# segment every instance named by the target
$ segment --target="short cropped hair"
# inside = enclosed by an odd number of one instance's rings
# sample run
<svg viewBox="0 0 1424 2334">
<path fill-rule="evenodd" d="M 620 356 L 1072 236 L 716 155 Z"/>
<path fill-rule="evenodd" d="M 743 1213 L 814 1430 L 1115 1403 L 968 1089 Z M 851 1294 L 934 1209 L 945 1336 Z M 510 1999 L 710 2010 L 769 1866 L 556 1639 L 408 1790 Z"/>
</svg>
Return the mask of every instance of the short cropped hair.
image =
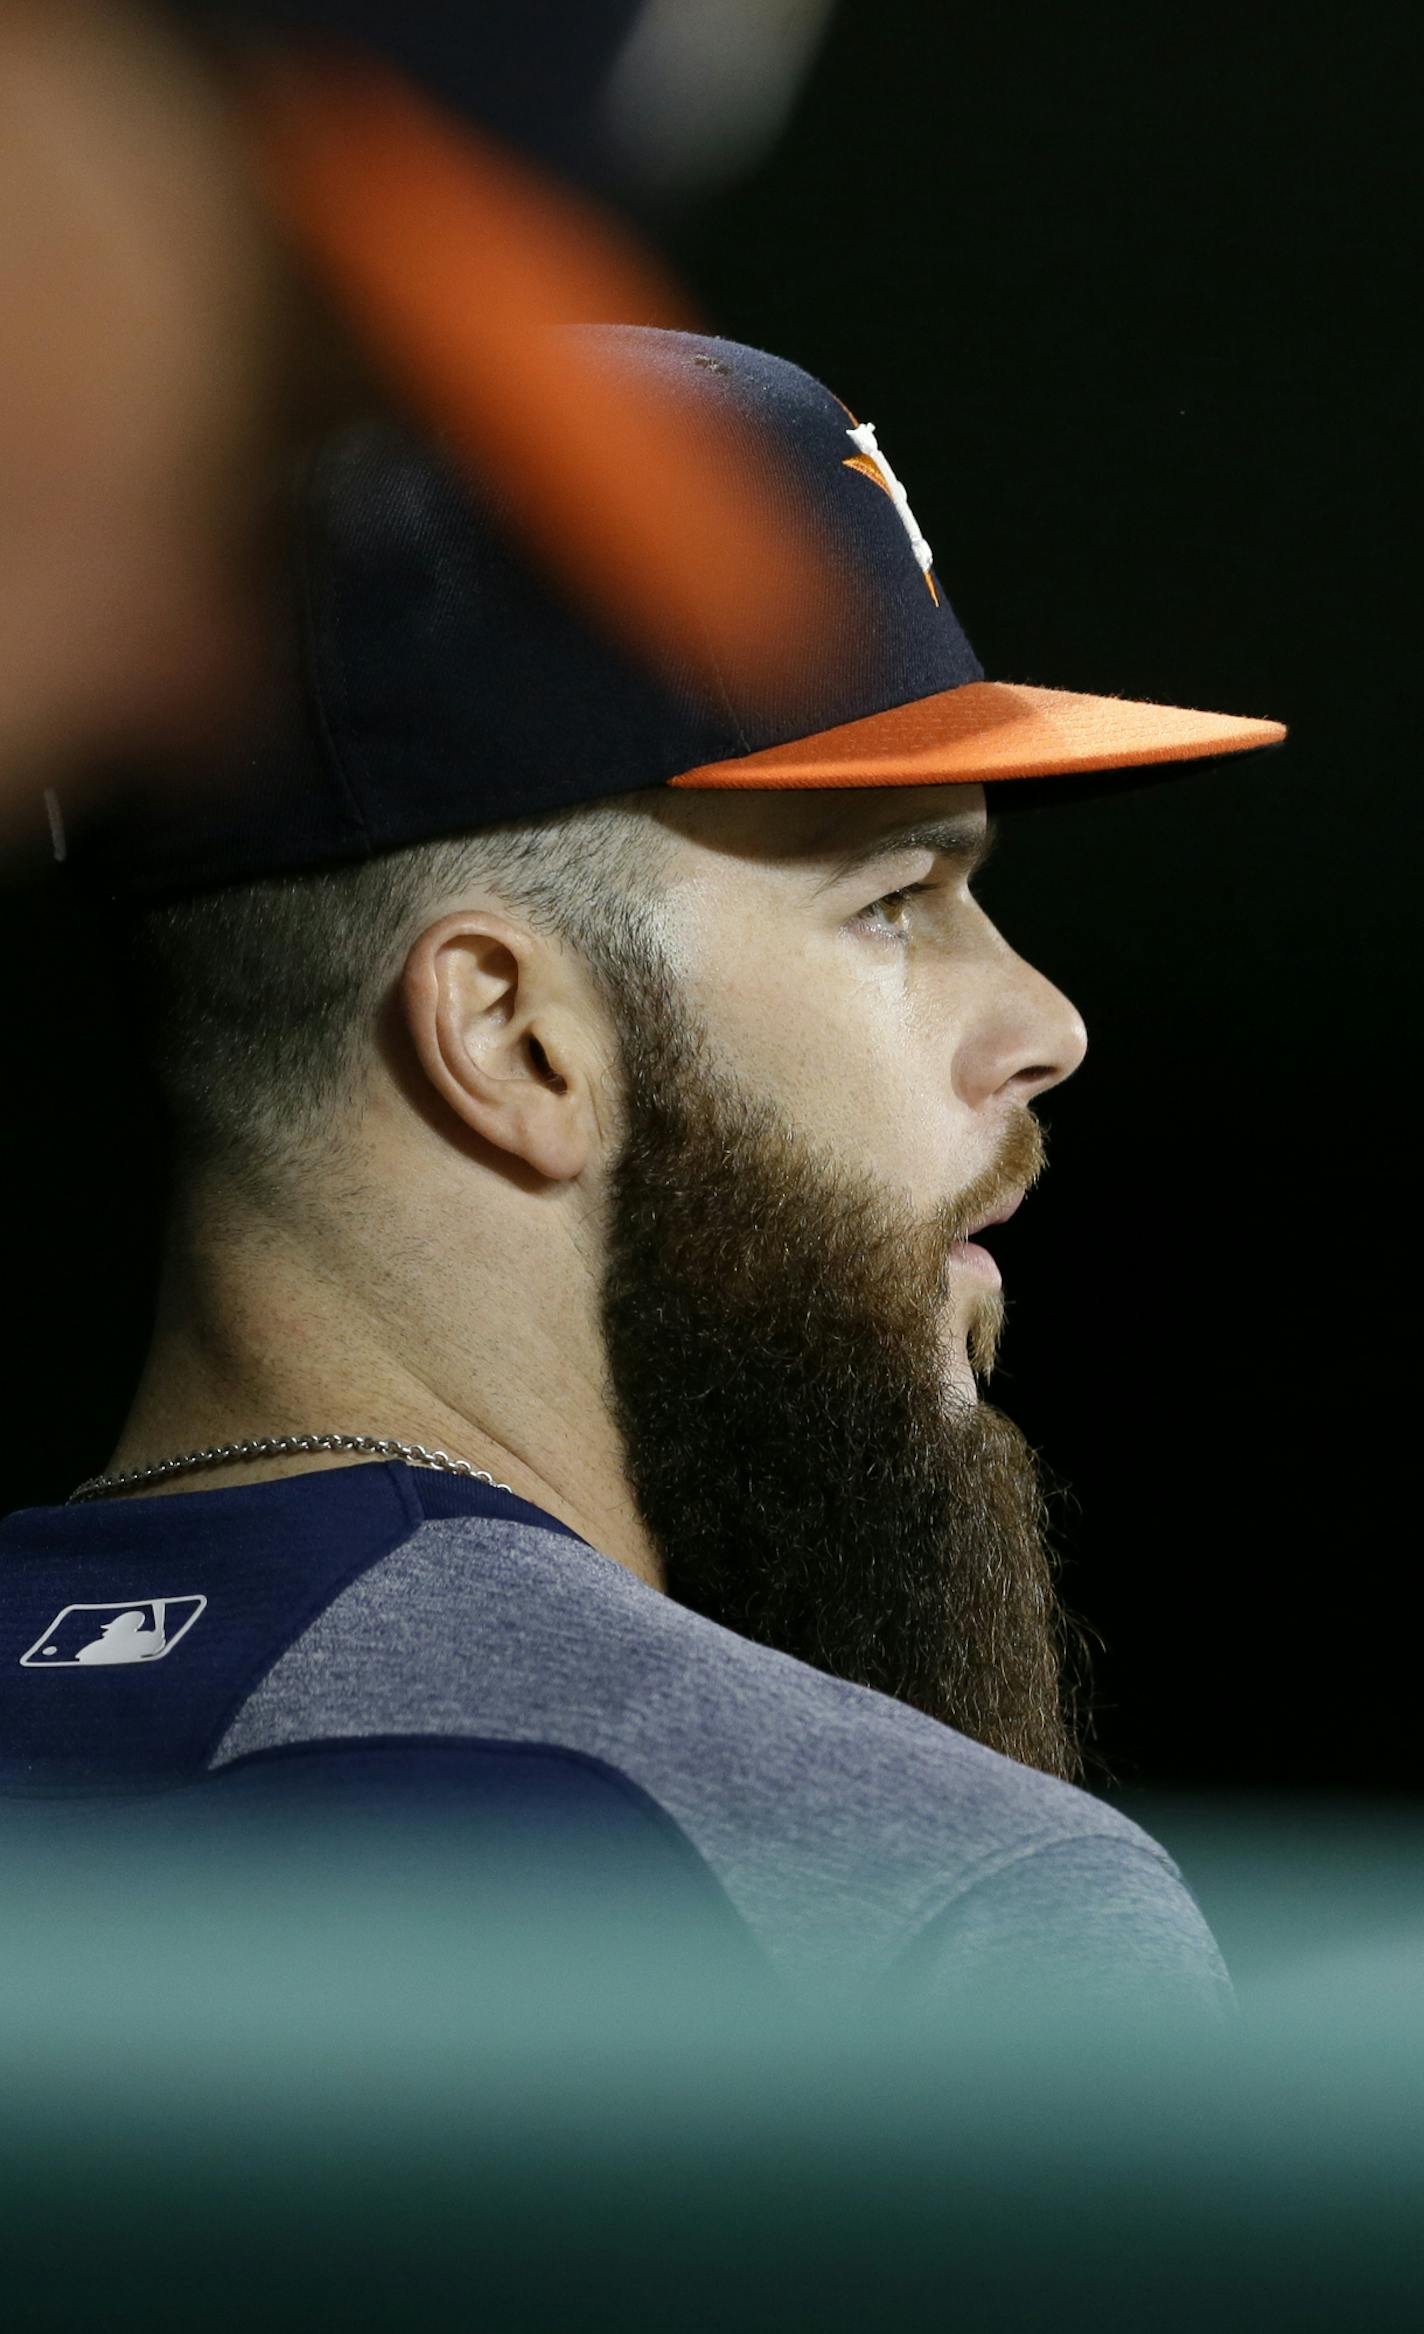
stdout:
<svg viewBox="0 0 1424 2334">
<path fill-rule="evenodd" d="M 619 1031 L 669 993 L 663 893 L 675 845 L 648 797 L 632 793 L 391 851 L 358 863 L 243 882 L 143 910 L 121 927 L 138 1035 L 168 1117 L 172 1170 L 180 1179 L 213 1167 L 264 1205 L 331 1146 L 361 1089 L 380 1013 L 421 930 L 442 902 L 473 887 L 493 893 L 495 905 L 576 951 Z"/>
</svg>

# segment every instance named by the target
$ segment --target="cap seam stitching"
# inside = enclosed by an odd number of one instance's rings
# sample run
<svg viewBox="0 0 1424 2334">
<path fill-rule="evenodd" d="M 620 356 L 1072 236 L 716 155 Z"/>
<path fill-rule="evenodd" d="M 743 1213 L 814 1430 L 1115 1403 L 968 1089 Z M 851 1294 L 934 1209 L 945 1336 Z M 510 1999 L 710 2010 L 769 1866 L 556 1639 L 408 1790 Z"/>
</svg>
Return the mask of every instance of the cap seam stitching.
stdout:
<svg viewBox="0 0 1424 2334">
<path fill-rule="evenodd" d="M 754 750 L 747 738 L 734 705 L 718 658 L 705 625 L 699 619 L 699 629 L 725 713 L 743 755 L 748 755 Z"/>
</svg>

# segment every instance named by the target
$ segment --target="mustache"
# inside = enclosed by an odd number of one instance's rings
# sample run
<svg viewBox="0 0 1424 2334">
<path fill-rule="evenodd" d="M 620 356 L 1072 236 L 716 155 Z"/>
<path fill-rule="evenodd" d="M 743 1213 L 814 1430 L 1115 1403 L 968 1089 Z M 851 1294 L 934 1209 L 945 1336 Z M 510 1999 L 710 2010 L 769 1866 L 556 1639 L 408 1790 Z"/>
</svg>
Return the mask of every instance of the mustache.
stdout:
<svg viewBox="0 0 1424 2334">
<path fill-rule="evenodd" d="M 936 1219 L 935 1234 L 940 1263 L 947 1265 L 952 1246 L 969 1236 L 973 1228 L 983 1226 L 1012 1208 L 1039 1182 L 1048 1164 L 1047 1133 L 1027 1108 L 1013 1122 L 991 1174 L 955 1197 Z"/>
</svg>

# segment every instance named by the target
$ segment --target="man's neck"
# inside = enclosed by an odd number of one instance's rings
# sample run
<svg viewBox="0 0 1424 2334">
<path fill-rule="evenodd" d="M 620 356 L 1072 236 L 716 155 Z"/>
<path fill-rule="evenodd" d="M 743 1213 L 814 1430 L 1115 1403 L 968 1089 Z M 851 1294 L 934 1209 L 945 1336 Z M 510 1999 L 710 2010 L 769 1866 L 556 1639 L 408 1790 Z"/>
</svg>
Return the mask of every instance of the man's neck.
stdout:
<svg viewBox="0 0 1424 2334">
<path fill-rule="evenodd" d="M 103 1473 L 123 1472 L 214 1446 L 287 1435 L 325 1433 L 379 1436 L 465 1459 L 661 1591 L 661 1563 L 637 1515 L 605 1412 L 580 1400 L 580 1386 L 551 1386 L 539 1370 L 502 1367 L 497 1392 L 461 1384 L 432 1338 L 416 1370 L 338 1283 L 277 1239 L 188 1241 L 175 1234 L 166 1248 L 154 1334 L 128 1415 Z M 366 1463 L 354 1453 L 297 1453 L 227 1462 L 109 1497 L 162 1496 Z M 497 1331 L 488 1350 L 501 1350 Z"/>
</svg>

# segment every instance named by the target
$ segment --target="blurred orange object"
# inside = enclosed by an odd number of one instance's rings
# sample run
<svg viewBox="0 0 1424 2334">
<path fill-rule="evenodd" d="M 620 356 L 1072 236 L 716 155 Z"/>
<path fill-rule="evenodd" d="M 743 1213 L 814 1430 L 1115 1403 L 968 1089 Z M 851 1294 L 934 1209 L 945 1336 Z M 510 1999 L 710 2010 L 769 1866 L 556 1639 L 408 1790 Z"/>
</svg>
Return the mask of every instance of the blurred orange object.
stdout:
<svg viewBox="0 0 1424 2334">
<path fill-rule="evenodd" d="M 592 320 L 701 329 L 680 293 L 624 230 L 485 135 L 450 119 L 387 67 L 316 52 L 265 58 L 252 68 L 251 129 L 263 179 L 282 220 L 335 287 L 370 356 L 415 412 L 445 433 L 476 479 L 491 478 L 540 558 L 630 645 L 715 687 L 729 673 L 744 700 L 774 702 L 783 683 L 842 651 L 825 611 L 840 605 L 828 550 L 776 480 L 761 444 L 720 424 L 706 401 L 618 371 L 550 326 Z"/>
</svg>

